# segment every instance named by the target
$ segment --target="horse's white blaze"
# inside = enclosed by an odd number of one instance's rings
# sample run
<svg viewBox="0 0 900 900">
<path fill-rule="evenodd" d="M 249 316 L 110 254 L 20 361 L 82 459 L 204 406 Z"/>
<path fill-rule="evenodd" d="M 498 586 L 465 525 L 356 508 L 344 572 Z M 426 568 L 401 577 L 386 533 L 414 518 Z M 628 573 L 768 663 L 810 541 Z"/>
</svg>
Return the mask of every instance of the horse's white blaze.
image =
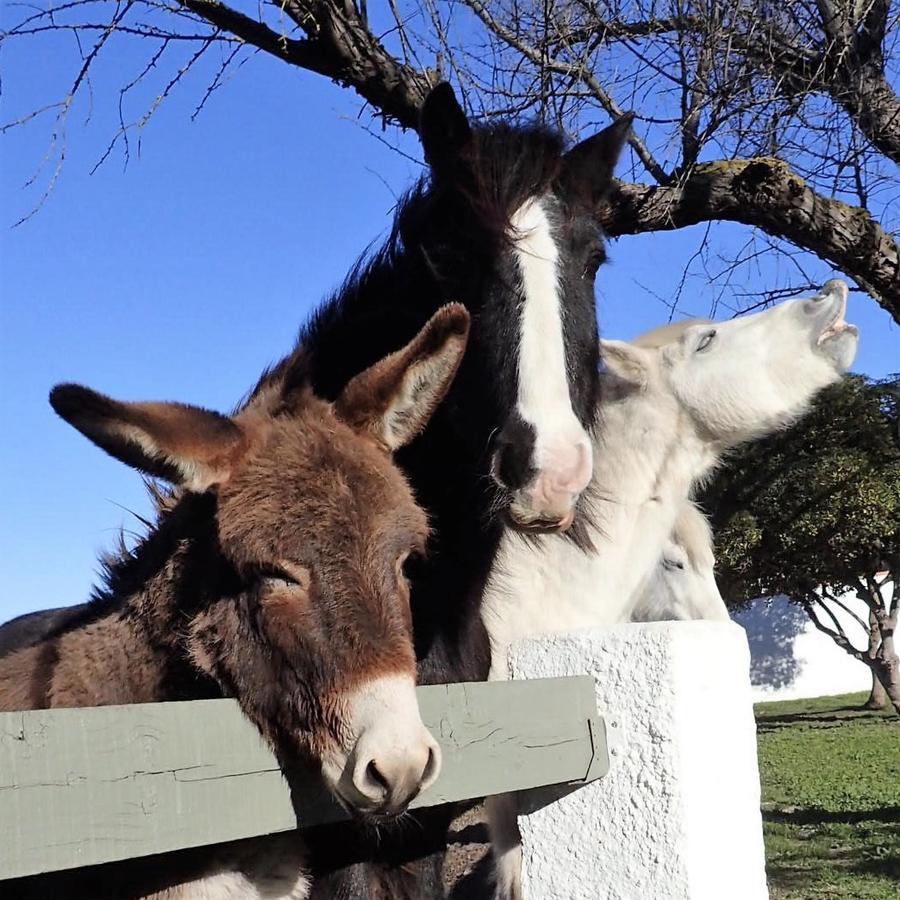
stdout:
<svg viewBox="0 0 900 900">
<path fill-rule="evenodd" d="M 589 438 L 573 411 L 567 376 L 558 268 L 558 253 L 546 211 L 539 198 L 530 198 L 513 214 L 511 221 L 514 236 L 514 252 L 523 289 L 523 301 L 520 319 L 517 408 L 520 416 L 534 428 L 536 437 L 533 466 L 549 476 L 549 483 L 539 484 L 536 499 L 550 502 L 551 498 L 539 495 L 559 492 L 576 494 L 583 490 L 591 476 L 591 455 Z"/>
<path fill-rule="evenodd" d="M 346 701 L 347 716 L 345 745 L 323 755 L 322 769 L 327 782 L 349 804 L 360 809 L 379 809 L 400 804 L 431 785 L 439 775 L 441 760 L 440 748 L 421 720 L 413 677 L 406 675 L 386 675 L 361 685 Z M 379 776 L 374 779 L 371 764 Z"/>
</svg>

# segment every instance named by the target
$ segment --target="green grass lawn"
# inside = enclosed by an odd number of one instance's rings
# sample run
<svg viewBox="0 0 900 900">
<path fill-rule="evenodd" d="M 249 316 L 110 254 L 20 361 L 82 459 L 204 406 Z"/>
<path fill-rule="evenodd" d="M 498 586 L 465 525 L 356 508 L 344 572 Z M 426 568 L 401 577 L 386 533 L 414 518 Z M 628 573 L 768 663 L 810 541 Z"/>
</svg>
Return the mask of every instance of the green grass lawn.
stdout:
<svg viewBox="0 0 900 900">
<path fill-rule="evenodd" d="M 893 712 L 881 714 L 861 710 L 866 694 L 851 694 L 809 700 L 759 704 L 756 708 L 767 864 L 772 897 L 806 900 L 837 898 L 844 900 L 897 900 L 900 896 L 900 719 Z"/>
</svg>

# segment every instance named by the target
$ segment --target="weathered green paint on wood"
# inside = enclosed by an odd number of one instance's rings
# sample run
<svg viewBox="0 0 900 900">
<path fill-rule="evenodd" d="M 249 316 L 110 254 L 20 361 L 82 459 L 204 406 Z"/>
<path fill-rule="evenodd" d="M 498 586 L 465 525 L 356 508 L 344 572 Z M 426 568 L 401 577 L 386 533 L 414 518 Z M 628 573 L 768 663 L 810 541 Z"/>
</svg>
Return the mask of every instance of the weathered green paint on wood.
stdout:
<svg viewBox="0 0 900 900">
<path fill-rule="evenodd" d="M 310 784 L 294 806 L 277 762 L 232 700 L 212 700 L 99 708 L 0 713 L 0 878 L 8 878 L 148 855 L 317 824 L 344 815 L 325 797 L 321 786 Z M 596 709 L 592 679 L 575 677 L 526 681 L 422 687 L 417 690 L 423 719 L 443 747 L 442 777 L 414 803 L 422 806 L 559 783 L 583 783 L 604 775 L 608 767 L 604 728 Z"/>
</svg>

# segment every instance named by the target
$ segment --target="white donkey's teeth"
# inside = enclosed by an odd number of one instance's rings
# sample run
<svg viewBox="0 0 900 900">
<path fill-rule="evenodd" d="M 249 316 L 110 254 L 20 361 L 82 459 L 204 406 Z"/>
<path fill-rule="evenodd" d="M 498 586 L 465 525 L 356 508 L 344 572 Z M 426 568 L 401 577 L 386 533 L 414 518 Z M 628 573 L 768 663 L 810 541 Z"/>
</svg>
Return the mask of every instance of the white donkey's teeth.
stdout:
<svg viewBox="0 0 900 900">
<path fill-rule="evenodd" d="M 855 333 L 857 329 L 846 321 L 844 317 L 846 313 L 848 298 L 848 288 L 846 283 L 838 279 L 832 279 L 824 285 L 821 293 L 824 297 L 837 295 L 840 301 L 840 305 L 833 320 L 822 332 L 816 341 L 819 347 L 828 340 L 846 332 Z"/>
</svg>

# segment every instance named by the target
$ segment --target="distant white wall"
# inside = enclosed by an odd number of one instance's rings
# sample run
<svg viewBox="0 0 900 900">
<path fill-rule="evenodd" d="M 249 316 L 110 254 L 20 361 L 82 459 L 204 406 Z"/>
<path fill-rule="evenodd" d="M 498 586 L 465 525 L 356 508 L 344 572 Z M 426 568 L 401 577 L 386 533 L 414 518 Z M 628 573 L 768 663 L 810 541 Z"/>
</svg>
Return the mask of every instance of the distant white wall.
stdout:
<svg viewBox="0 0 900 900">
<path fill-rule="evenodd" d="M 830 638 L 817 630 L 802 608 L 781 596 L 768 601 L 757 601 L 747 610 L 733 615 L 734 620 L 746 629 L 751 653 L 751 679 L 754 701 L 798 699 L 827 695 L 870 690 L 871 677 L 868 669 L 835 644 Z M 849 637 L 860 649 L 865 649 L 867 636 L 851 616 L 837 607 L 832 607 Z M 864 603 L 851 593 L 842 597 L 842 601 L 863 620 L 867 621 L 868 611 Z"/>
</svg>

